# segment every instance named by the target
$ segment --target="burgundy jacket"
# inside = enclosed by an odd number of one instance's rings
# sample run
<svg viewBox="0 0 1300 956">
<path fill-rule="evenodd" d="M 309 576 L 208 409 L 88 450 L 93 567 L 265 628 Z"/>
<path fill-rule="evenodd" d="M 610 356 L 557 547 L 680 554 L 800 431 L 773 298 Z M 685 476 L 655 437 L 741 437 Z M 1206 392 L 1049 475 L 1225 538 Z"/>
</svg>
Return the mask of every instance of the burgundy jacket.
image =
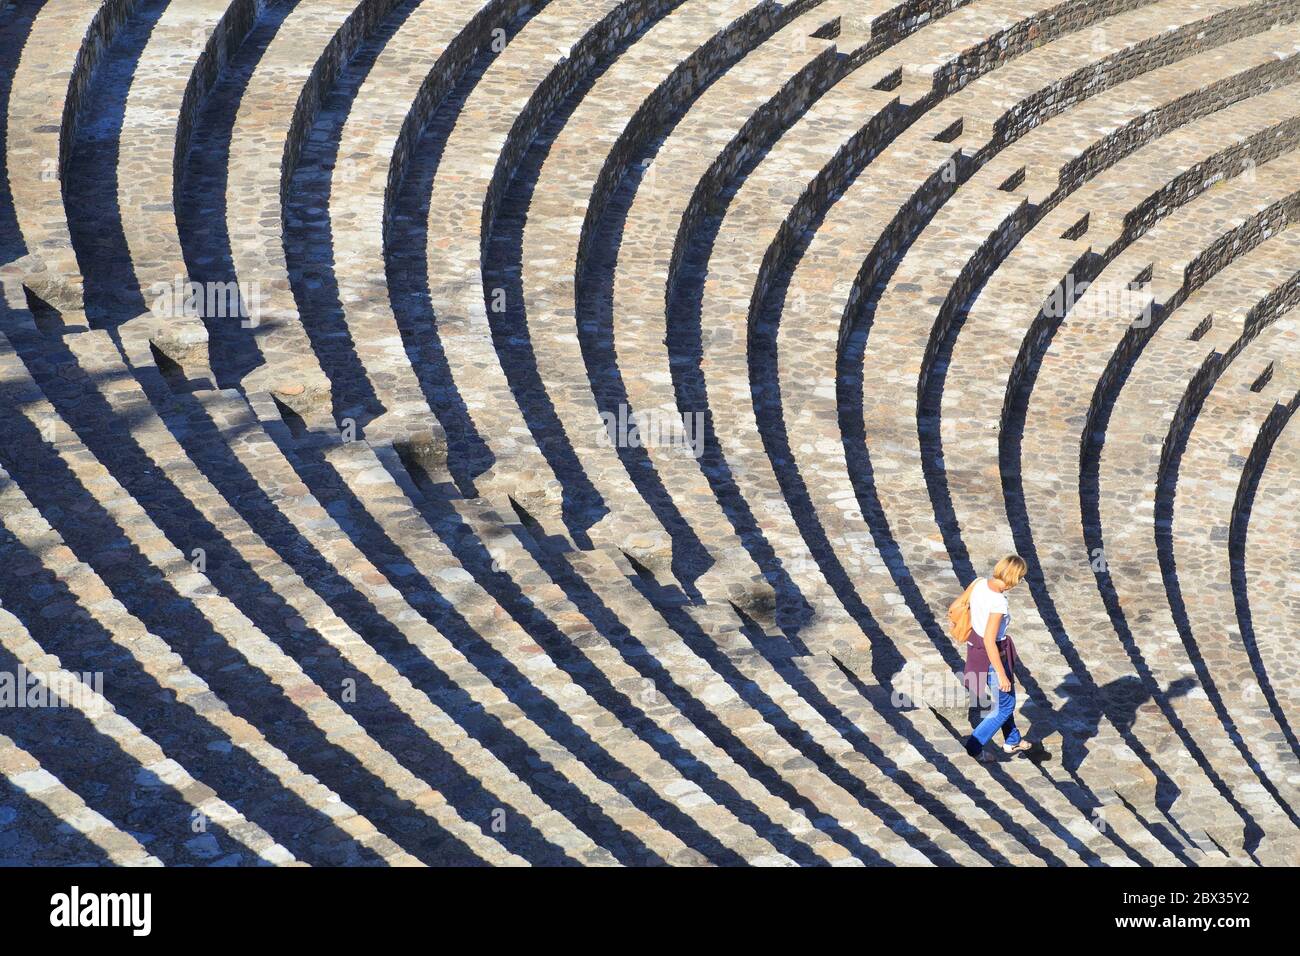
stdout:
<svg viewBox="0 0 1300 956">
<path fill-rule="evenodd" d="M 980 682 L 987 673 L 991 663 L 982 638 L 972 630 L 967 646 L 968 650 L 964 674 L 967 688 L 982 686 Z M 1014 684 L 1016 653 L 1012 637 L 1008 633 L 1005 640 L 997 646 L 1007 675 Z M 975 683 L 972 683 L 972 675 L 975 675 Z"/>
</svg>

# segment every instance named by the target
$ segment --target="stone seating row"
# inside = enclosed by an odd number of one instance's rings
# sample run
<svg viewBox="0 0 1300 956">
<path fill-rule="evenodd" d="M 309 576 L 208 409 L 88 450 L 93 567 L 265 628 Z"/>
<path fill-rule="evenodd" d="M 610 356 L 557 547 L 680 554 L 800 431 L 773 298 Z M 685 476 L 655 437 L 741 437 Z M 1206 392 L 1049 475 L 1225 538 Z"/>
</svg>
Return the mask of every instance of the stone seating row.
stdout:
<svg viewBox="0 0 1300 956">
<path fill-rule="evenodd" d="M 7 736 L 0 735 L 0 761 L 10 802 L 24 797 L 32 808 L 24 817 L 24 830 L 17 841 L 12 840 L 6 858 L 16 863 L 32 861 L 38 864 L 58 865 L 82 861 L 96 856 L 66 836 L 71 831 L 81 835 L 89 846 L 93 846 L 103 861 L 125 866 L 161 866 L 163 862 L 150 854 L 136 838 L 116 827 L 101 814 L 87 806 L 80 796 L 43 767 L 37 759 Z M 45 813 L 44 819 L 35 808 L 40 807 Z"/>
<path fill-rule="evenodd" d="M 1253 646 L 1269 680 L 1255 682 L 1269 704 L 1283 710 L 1286 721 L 1285 733 L 1294 737 L 1294 723 L 1285 712 L 1285 702 L 1297 694 L 1297 677 L 1294 663 L 1287 653 L 1285 616 L 1297 607 L 1294 537 L 1296 514 L 1293 503 L 1297 447 L 1292 416 L 1266 449 L 1267 456 L 1254 487 L 1249 492 L 1249 509 L 1231 530 L 1238 541 L 1237 570 L 1238 602 L 1238 625 L 1248 646 Z"/>
</svg>

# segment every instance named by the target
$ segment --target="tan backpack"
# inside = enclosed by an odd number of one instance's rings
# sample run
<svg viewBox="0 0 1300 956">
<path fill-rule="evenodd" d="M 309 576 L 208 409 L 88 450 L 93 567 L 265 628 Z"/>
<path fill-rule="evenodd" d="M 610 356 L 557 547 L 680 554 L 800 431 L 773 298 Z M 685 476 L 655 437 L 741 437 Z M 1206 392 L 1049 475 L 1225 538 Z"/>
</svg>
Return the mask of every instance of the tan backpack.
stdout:
<svg viewBox="0 0 1300 956">
<path fill-rule="evenodd" d="M 972 582 L 965 590 L 950 606 L 948 610 L 949 628 L 950 635 L 958 644 L 963 644 L 968 641 L 973 631 L 971 622 L 970 605 L 971 593 L 976 582 Z"/>
</svg>

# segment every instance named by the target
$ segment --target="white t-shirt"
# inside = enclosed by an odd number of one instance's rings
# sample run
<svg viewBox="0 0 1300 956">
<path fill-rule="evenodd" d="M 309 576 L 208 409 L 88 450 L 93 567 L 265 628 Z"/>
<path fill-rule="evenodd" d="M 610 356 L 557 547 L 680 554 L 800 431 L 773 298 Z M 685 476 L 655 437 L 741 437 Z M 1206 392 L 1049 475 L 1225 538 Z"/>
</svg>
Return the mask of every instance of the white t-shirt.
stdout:
<svg viewBox="0 0 1300 956">
<path fill-rule="evenodd" d="M 976 634 L 982 639 L 990 615 L 999 612 L 1002 616 L 1000 631 L 996 638 L 998 642 L 1004 641 L 1010 618 L 1009 607 L 1005 594 L 994 591 L 989 585 L 987 579 L 980 579 L 973 587 L 970 598 L 971 623 Z"/>
</svg>

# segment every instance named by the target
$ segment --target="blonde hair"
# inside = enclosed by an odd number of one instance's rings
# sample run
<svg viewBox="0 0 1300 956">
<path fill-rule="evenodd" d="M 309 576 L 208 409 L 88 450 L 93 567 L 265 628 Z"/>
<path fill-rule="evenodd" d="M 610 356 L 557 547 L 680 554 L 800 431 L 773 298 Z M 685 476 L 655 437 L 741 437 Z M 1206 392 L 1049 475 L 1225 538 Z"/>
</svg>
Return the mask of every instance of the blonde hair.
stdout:
<svg viewBox="0 0 1300 956">
<path fill-rule="evenodd" d="M 998 561 L 993 571 L 993 576 L 1001 581 L 1009 588 L 1018 585 L 1027 572 L 1027 564 L 1024 559 L 1013 554 L 1004 557 Z"/>
</svg>

